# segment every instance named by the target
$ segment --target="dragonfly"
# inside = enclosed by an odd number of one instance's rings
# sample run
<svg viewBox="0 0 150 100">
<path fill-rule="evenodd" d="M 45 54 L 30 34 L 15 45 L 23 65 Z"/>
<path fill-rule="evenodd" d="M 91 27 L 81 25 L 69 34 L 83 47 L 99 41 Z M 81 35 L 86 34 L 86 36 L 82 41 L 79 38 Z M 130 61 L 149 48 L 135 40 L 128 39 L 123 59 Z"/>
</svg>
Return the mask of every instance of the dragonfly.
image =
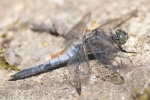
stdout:
<svg viewBox="0 0 150 100">
<path fill-rule="evenodd" d="M 124 45 L 128 39 L 128 33 L 120 29 L 116 30 L 114 34 L 111 30 L 132 17 L 136 15 L 137 11 L 138 10 L 134 10 L 119 18 L 113 19 L 108 22 L 101 25 L 95 29 L 89 32 L 86 31 L 87 25 L 90 19 L 91 13 L 89 13 L 85 14 L 82 18 L 68 33 L 65 37 L 67 41 L 66 42 L 67 45 L 66 52 L 59 56 L 50 60 L 50 61 L 31 68 L 22 70 L 12 75 L 10 81 L 14 81 L 20 79 L 22 79 L 33 76 L 50 71 L 54 70 L 55 69 L 67 66 L 67 68 L 69 72 L 68 77 L 67 79 L 71 86 L 73 86 L 76 90 L 79 96 L 81 93 L 82 88 L 81 87 L 82 83 L 84 83 L 89 79 L 90 75 L 91 68 L 90 61 L 92 60 L 96 61 L 97 66 L 98 64 L 97 70 L 101 73 L 105 73 L 100 75 L 105 76 L 101 79 L 111 81 L 115 84 L 120 84 L 124 83 L 124 79 L 123 78 L 120 74 L 122 72 L 126 72 L 126 69 L 130 69 L 132 66 L 132 62 L 130 58 L 126 56 L 123 56 L 122 53 L 134 53 L 124 50 L 121 45 Z"/>
</svg>

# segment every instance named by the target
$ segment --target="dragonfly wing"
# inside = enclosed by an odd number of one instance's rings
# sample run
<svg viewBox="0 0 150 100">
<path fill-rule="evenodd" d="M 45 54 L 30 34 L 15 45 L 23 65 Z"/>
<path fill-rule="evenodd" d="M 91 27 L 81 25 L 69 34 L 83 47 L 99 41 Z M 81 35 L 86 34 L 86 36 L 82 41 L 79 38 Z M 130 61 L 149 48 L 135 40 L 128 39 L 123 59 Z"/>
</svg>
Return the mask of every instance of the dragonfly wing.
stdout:
<svg viewBox="0 0 150 100">
<path fill-rule="evenodd" d="M 115 29 L 116 28 L 122 24 L 126 21 L 130 19 L 132 17 L 136 16 L 138 11 L 136 10 L 138 9 L 134 10 L 126 14 L 121 16 L 118 18 L 111 19 L 105 22 L 99 27 L 97 28 L 102 28 L 112 30 L 110 29 Z"/>
<path fill-rule="evenodd" d="M 100 33 L 96 35 L 89 39 L 88 42 L 89 45 L 93 54 L 98 61 L 104 66 L 107 68 L 109 68 L 109 69 L 114 71 L 117 72 L 119 71 L 126 72 L 126 69 L 130 69 L 132 66 L 131 67 L 132 63 L 131 60 L 127 57 L 122 55 L 124 54 L 120 52 L 119 51 L 115 45 L 107 38 L 101 35 L 101 33 L 105 34 L 106 31 L 103 30 L 98 32 Z"/>
<path fill-rule="evenodd" d="M 86 30 L 86 26 L 90 19 L 91 13 L 86 13 L 79 22 L 75 25 L 74 26 L 66 35 L 65 38 L 66 39 L 65 44 L 67 44 L 73 42 L 74 42 L 74 40 L 78 39 L 84 34 Z"/>
<path fill-rule="evenodd" d="M 81 83 L 87 83 L 89 76 L 89 72 L 90 70 L 89 65 L 87 61 L 83 50 L 83 46 L 81 46 L 76 53 L 69 61 L 67 65 L 67 66 L 69 73 L 68 80 L 71 85 L 71 86 L 75 87 L 76 90 L 78 94 L 81 94 Z"/>
<path fill-rule="evenodd" d="M 105 81 L 110 82 L 117 85 L 122 84 L 124 83 L 124 79 L 121 75 L 120 73 L 114 71 L 109 69 L 110 68 L 107 68 L 98 62 L 99 61 L 94 60 L 93 62 L 92 60 L 92 66 L 93 72 L 97 78 L 102 80 Z"/>
</svg>

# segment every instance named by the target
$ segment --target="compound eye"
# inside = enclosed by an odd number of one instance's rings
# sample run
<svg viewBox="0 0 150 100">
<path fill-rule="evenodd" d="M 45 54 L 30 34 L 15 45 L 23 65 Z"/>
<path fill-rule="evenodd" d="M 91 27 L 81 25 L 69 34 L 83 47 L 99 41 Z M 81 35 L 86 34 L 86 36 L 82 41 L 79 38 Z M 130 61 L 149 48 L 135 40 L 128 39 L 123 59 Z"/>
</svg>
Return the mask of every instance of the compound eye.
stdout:
<svg viewBox="0 0 150 100">
<path fill-rule="evenodd" d="M 125 44 L 128 38 L 128 34 L 124 31 L 119 29 L 119 30 L 116 31 L 116 35 L 117 39 L 116 37 L 116 42 L 118 45 L 122 45 Z"/>
</svg>

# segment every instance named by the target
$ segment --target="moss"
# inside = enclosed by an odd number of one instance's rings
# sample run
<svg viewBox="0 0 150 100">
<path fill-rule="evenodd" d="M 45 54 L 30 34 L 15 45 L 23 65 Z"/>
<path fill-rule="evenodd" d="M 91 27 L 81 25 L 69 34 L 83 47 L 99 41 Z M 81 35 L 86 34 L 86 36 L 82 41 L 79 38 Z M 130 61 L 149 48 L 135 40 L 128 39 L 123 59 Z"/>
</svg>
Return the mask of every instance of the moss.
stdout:
<svg viewBox="0 0 150 100">
<path fill-rule="evenodd" d="M 9 64 L 6 60 L 3 54 L 4 50 L 5 49 L 1 49 L 0 52 L 0 68 L 3 68 L 9 70 L 7 69 L 12 70 L 19 71 L 19 70 L 16 66 L 12 65 Z"/>
<path fill-rule="evenodd" d="M 135 89 L 135 93 L 132 95 L 131 100 L 150 100 L 150 86 L 144 90 L 142 94 L 139 89 Z"/>
</svg>

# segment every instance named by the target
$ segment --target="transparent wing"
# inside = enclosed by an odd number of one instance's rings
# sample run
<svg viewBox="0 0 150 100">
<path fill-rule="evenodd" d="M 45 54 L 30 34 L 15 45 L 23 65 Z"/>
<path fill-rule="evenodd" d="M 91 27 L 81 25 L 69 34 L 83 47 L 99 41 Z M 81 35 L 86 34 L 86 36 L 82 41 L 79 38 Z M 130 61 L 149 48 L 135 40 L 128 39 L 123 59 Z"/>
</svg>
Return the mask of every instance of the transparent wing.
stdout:
<svg viewBox="0 0 150 100">
<path fill-rule="evenodd" d="M 122 24 L 126 21 L 130 19 L 132 17 L 136 16 L 138 11 L 136 10 L 134 10 L 126 14 L 121 16 L 118 18 L 111 19 L 107 21 L 106 20 L 103 24 L 102 22 L 102 25 L 97 28 L 99 28 L 110 29 L 108 30 L 114 29 L 121 25 Z"/>
<path fill-rule="evenodd" d="M 92 70 L 95 75 L 98 79 L 100 79 L 104 81 L 110 82 L 114 84 L 119 85 L 124 83 L 124 79 L 121 75 L 121 74 L 117 72 L 113 72 L 115 71 L 108 69 L 110 68 L 107 68 L 101 64 L 96 60 L 95 60 L 91 62 L 92 68 L 94 70 Z"/>
<path fill-rule="evenodd" d="M 77 38 L 77 40 L 81 38 L 79 37 L 83 37 L 81 36 L 85 33 L 86 29 L 86 26 L 90 19 L 91 13 L 86 13 L 78 23 L 67 33 L 65 37 L 66 39 L 65 44 L 69 45 L 67 44 L 74 42 L 74 40 L 76 40 Z"/>
<path fill-rule="evenodd" d="M 104 32 L 107 32 L 103 30 L 98 32 L 101 33 L 94 36 L 88 40 L 88 43 L 91 49 L 92 53 L 99 62 L 105 67 L 115 72 L 125 72 L 129 70 L 132 66 L 132 62 L 131 61 L 128 57 L 122 55 L 124 54 L 120 52 L 119 51 L 115 45 L 113 44 L 112 43 L 109 39 L 104 37 L 104 36 L 101 35 L 103 34 L 107 34 Z"/>
<path fill-rule="evenodd" d="M 89 78 L 90 67 L 89 66 L 89 62 L 86 61 L 89 61 L 85 58 L 87 58 L 84 52 L 84 47 L 83 45 L 81 46 L 80 47 L 77 52 L 69 61 L 67 65 L 67 66 L 69 73 L 68 80 L 71 85 L 71 86 L 75 87 L 76 90 L 78 94 L 81 94 L 81 83 L 83 84 L 87 83 L 87 82 Z"/>
</svg>

